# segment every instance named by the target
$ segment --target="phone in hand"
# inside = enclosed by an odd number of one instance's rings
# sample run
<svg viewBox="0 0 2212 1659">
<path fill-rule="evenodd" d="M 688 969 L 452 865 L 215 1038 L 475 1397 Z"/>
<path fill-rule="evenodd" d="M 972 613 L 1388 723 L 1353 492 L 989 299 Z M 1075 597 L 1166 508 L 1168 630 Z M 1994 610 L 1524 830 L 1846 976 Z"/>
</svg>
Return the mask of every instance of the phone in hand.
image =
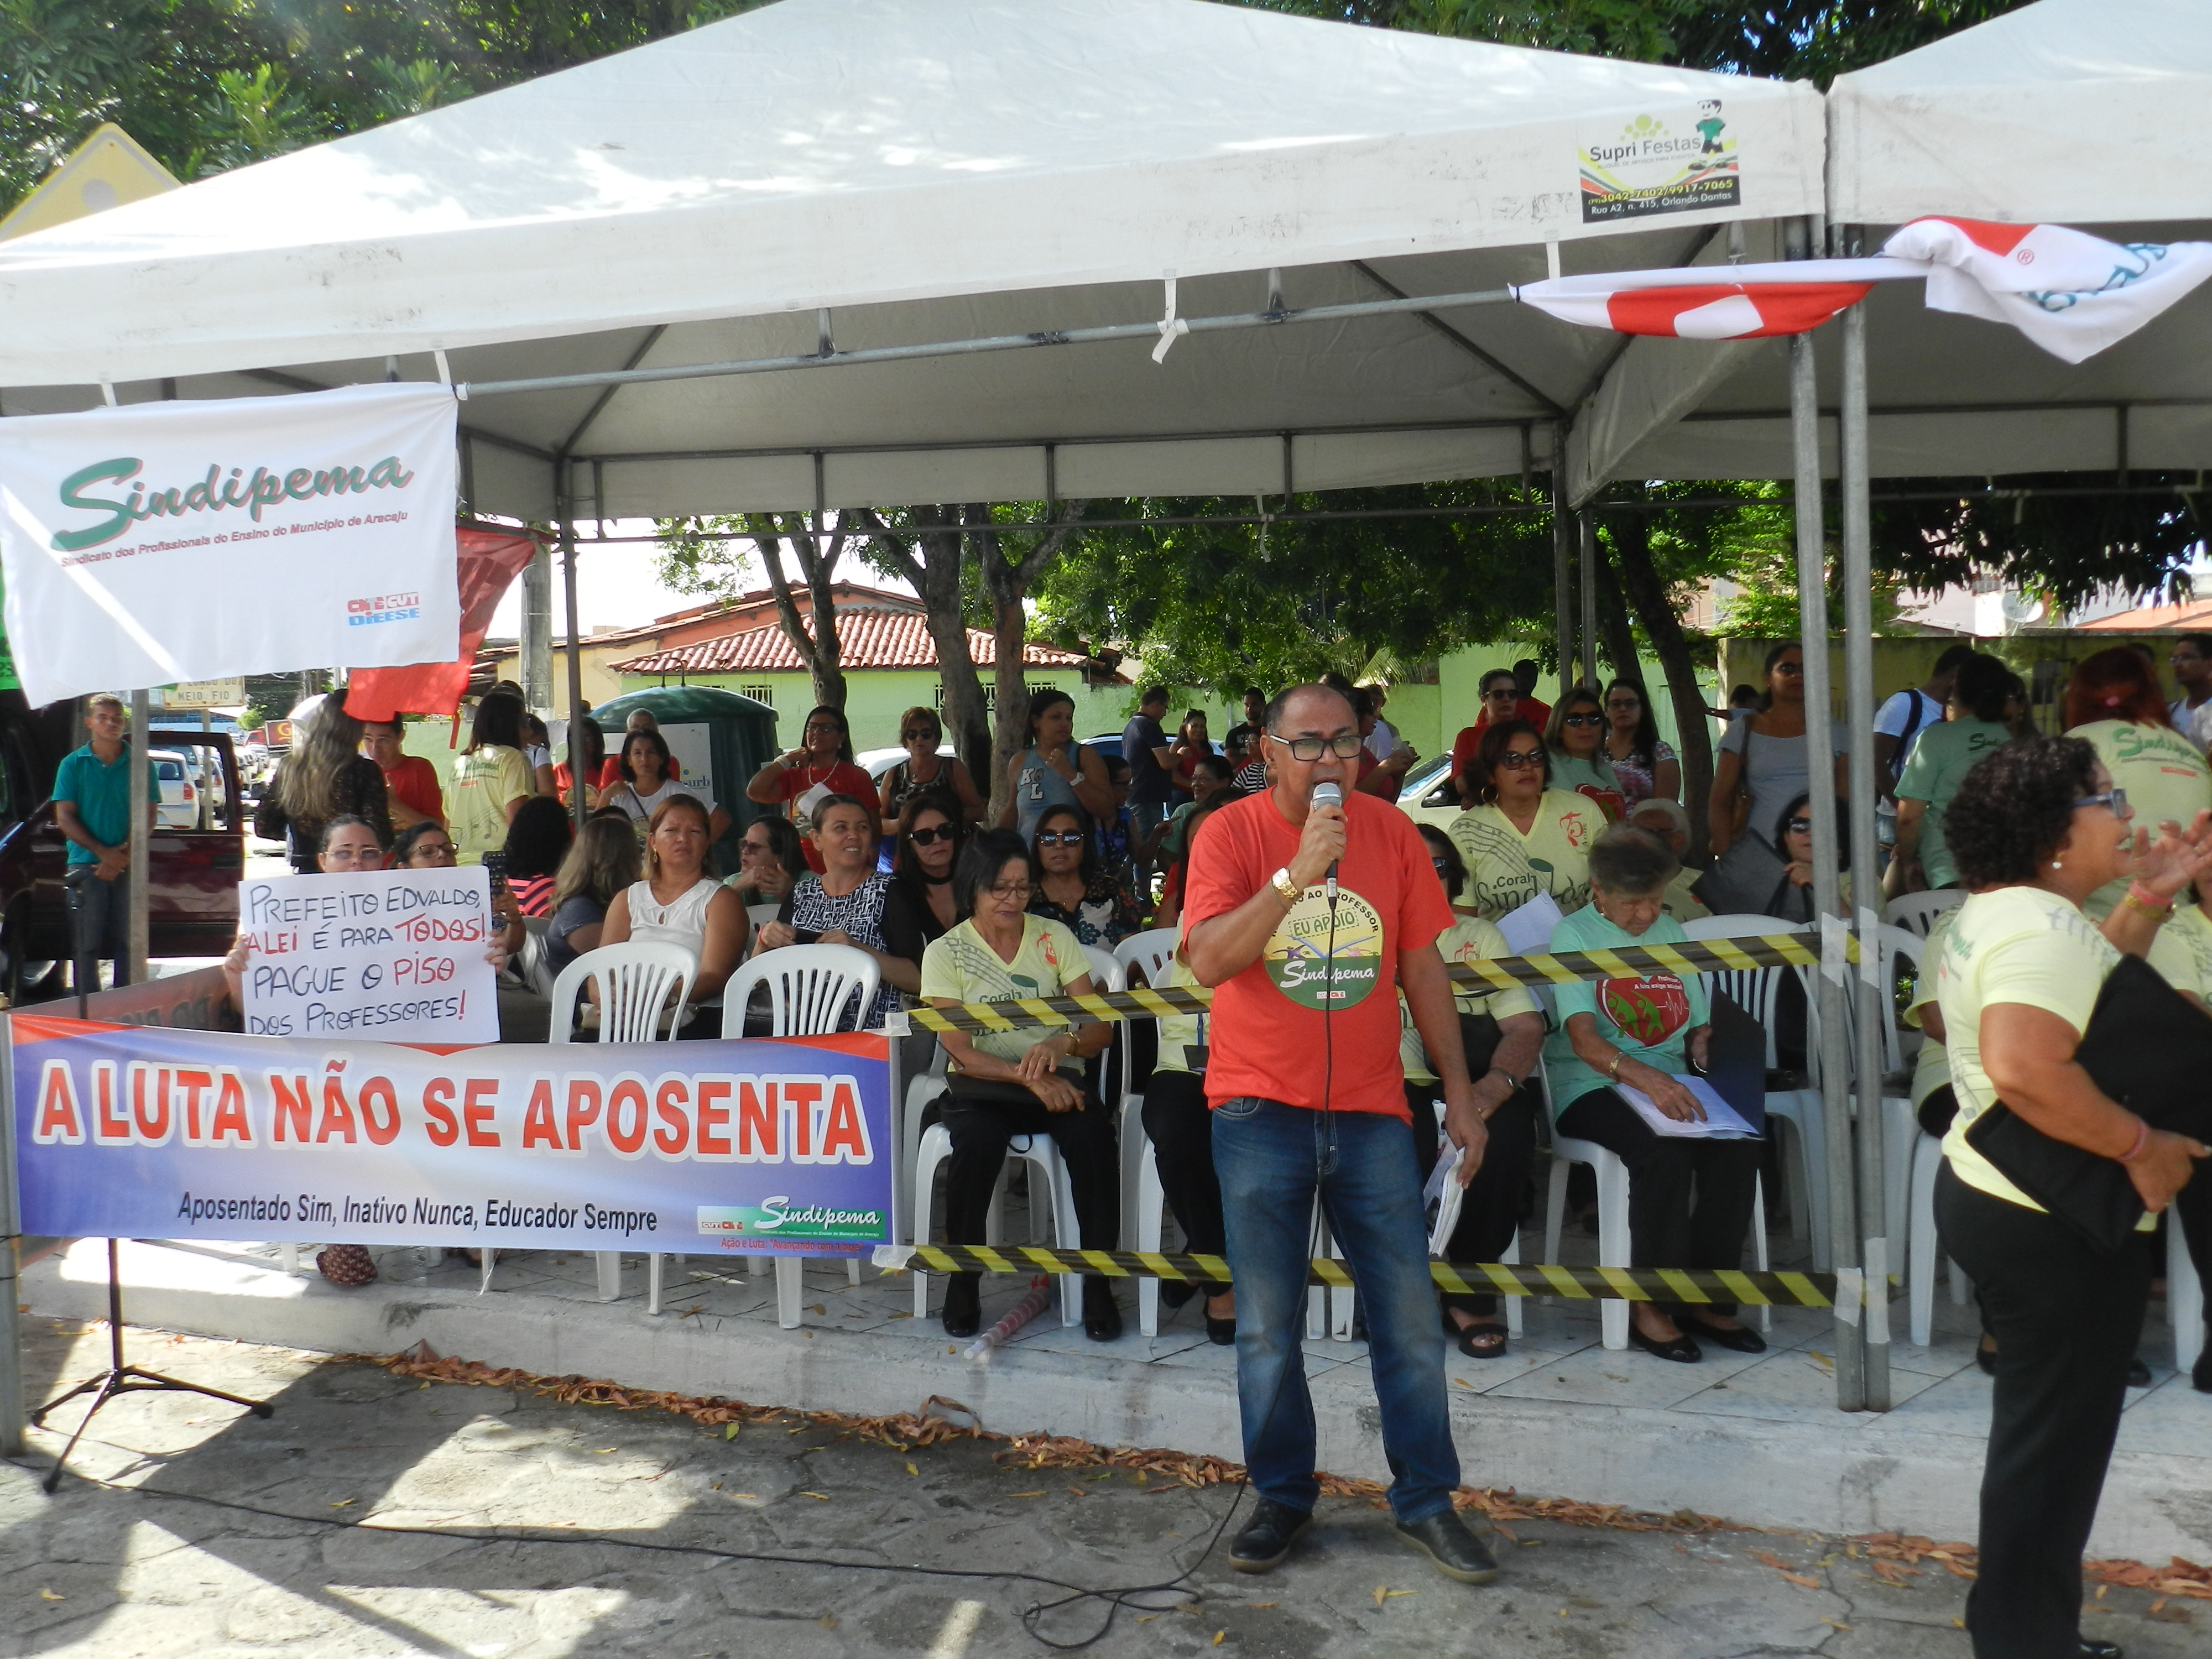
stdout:
<svg viewBox="0 0 2212 1659">
<path fill-rule="evenodd" d="M 822 936 L 819 930 L 793 929 L 794 942 L 799 945 L 811 945 L 819 943 Z"/>
<path fill-rule="evenodd" d="M 483 854 L 482 862 L 488 873 L 492 894 L 495 896 L 504 890 L 507 885 L 507 855 L 503 850 L 492 850 Z"/>
</svg>

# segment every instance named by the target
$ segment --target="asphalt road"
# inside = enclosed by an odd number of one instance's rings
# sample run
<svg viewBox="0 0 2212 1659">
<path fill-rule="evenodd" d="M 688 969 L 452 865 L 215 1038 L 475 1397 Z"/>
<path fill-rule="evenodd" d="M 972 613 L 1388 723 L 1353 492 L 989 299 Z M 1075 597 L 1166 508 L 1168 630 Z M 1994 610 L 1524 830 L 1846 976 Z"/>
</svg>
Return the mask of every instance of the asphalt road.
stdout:
<svg viewBox="0 0 2212 1659">
<path fill-rule="evenodd" d="M 1536 1659 L 1799 1654 L 1966 1659 L 1962 1581 L 1929 1561 L 1900 1588 L 1880 1582 L 1843 1540 L 1727 1529 L 1678 1534 L 1519 1521 L 1495 1540 L 1506 1576 L 1488 1589 L 1454 1585 L 1399 1543 L 1368 1499 L 1329 1498 L 1291 1562 L 1264 1579 L 1237 1576 L 1206 1547 L 1240 1487 L 1190 1488 L 1126 1469 L 1006 1468 L 988 1440 L 902 1449 L 793 1419 L 745 1422 L 736 1434 L 665 1412 L 562 1403 L 527 1390 L 428 1382 L 296 1352 L 134 1332 L 132 1362 L 275 1402 L 268 1421 L 191 1395 L 135 1395 L 102 1411 L 58 1495 L 47 1498 L 24 1462 L 0 1469 L 0 1655 L 214 1659 L 283 1650 L 287 1659 L 416 1654 L 470 1659 L 638 1653 L 673 1659 L 920 1655 L 941 1659 L 1045 1652 L 1023 1628 L 1024 1609 L 1082 1589 L 1181 1581 L 1123 1609 L 1091 1650 L 1102 1655 L 1509 1653 Z M 2115 1588 L 2094 1601 L 2087 1628 L 2143 1659 L 2203 1652 L 2212 1607 Z M 103 1363 L 105 1329 L 31 1321 L 28 1382 L 33 1400 Z M 1045 1616 L 1042 1633 L 1071 1643 L 1099 1630 L 1106 1607 L 1094 1599 Z M 40 1432 L 32 1462 L 50 1463 L 61 1437 Z"/>
</svg>

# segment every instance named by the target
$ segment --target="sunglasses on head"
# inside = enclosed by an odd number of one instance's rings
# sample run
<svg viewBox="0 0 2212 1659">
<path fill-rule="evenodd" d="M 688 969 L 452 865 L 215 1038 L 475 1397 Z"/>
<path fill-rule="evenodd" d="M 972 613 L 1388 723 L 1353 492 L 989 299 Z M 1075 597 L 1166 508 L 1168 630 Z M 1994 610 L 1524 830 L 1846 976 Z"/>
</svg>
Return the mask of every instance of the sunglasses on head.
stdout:
<svg viewBox="0 0 2212 1659">
<path fill-rule="evenodd" d="M 1087 838 L 1085 832 L 1078 830 L 1040 832 L 1035 838 L 1039 848 L 1054 846 L 1070 847 L 1080 846 Z"/>
<path fill-rule="evenodd" d="M 948 823 L 932 827 L 914 829 L 908 832 L 908 840 L 916 846 L 929 846 L 941 840 L 948 842 L 956 842 L 958 838 L 958 833 L 955 827 Z"/>
</svg>

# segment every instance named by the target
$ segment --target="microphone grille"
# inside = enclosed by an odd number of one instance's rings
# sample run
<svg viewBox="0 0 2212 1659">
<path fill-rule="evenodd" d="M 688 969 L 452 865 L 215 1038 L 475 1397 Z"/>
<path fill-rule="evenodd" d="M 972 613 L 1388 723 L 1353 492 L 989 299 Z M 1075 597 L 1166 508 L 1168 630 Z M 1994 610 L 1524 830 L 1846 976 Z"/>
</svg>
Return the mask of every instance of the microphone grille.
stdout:
<svg viewBox="0 0 2212 1659">
<path fill-rule="evenodd" d="M 1323 781 L 1315 786 L 1310 799 L 1312 804 L 1329 803 L 1341 805 L 1343 799 L 1342 792 L 1340 786 L 1333 781 Z"/>
</svg>

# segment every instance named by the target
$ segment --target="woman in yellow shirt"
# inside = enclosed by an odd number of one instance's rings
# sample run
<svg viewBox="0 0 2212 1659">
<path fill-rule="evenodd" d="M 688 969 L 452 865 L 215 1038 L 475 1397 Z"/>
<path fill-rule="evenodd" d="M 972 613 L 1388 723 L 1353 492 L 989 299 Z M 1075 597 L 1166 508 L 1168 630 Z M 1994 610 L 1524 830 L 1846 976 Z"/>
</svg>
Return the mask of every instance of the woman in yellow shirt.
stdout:
<svg viewBox="0 0 2212 1659">
<path fill-rule="evenodd" d="M 2126 792 L 2134 824 L 2155 835 L 2164 823 L 2189 826 L 2197 813 L 2212 807 L 2212 769 L 2192 743 L 2172 726 L 2162 692 L 2147 661 L 2133 648 L 2117 647 L 2096 653 L 2076 667 L 2068 683 L 2064 708 L 2068 735 L 2089 741 L 2114 786 Z M 2119 902 L 2126 883 L 2116 879 L 2090 896 L 2082 907 L 2092 918 L 2102 919 Z"/>
<path fill-rule="evenodd" d="M 1534 1154 L 1538 1093 L 1534 1083 L 1545 1033 L 1545 1021 L 1532 994 L 1523 988 L 1482 992 L 1454 986 L 1467 1066 L 1488 1133 L 1481 1164 L 1462 1196 L 1459 1218 L 1446 1248 L 1446 1260 L 1456 1262 L 1494 1262 L 1517 1234 Z M 1419 1169 L 1425 1181 L 1439 1155 L 1439 1083 L 1401 994 L 1401 1056 Z M 1497 1320 L 1497 1298 L 1489 1293 L 1441 1292 L 1445 1329 L 1469 1358 L 1504 1357 L 1508 1328 Z M 1513 953 L 1493 922 L 1463 915 L 1436 939 L 1436 948 L 1449 965 L 1506 957 Z M 1431 823 L 1419 827 L 1447 896 L 1465 885 L 1466 869 L 1449 838 Z"/>
<path fill-rule="evenodd" d="M 1458 908 L 1492 922 L 1541 893 L 1549 893 L 1564 913 L 1578 908 L 1589 900 L 1588 849 L 1607 823 L 1602 809 L 1588 797 L 1552 787 L 1552 759 L 1534 726 L 1515 719 L 1486 727 L 1469 763 L 1457 781 L 1467 807 L 1449 825 L 1449 836 L 1466 866 L 1467 879 L 1453 900 Z"/>
<path fill-rule="evenodd" d="M 2148 1212 L 2162 1211 L 2196 1172 L 2204 1146 L 2156 1129 L 2106 1095 L 2075 1057 L 2105 979 L 2123 952 L 2145 956 L 2178 891 L 2212 867 L 2212 836 L 2202 820 L 2152 842 L 2130 832 L 2129 805 L 2087 740 L 2025 737 L 1992 753 L 1967 775 L 1948 808 L 1946 838 L 1968 895 L 1931 955 L 1957 1111 L 1945 1136 L 1935 1206 L 1945 1247 L 1979 1286 L 1985 1322 L 1996 1344 L 1992 1418 L 1982 1492 L 1979 1574 L 1966 1615 L 1977 1654 L 2073 1654 L 2079 1644 L 2080 1565 L 2124 1404 L 2126 1376 L 2145 1310 L 2150 1263 L 2141 1250 L 2106 1253 L 2038 1205 L 1979 1152 L 1968 1132 L 1996 1101 L 2042 1133 L 2121 1163 Z M 2084 900 L 2115 882 L 2124 895 L 2100 926 L 2083 913 Z"/>
<path fill-rule="evenodd" d="M 522 750 L 522 704 L 510 696 L 496 694 L 486 696 L 478 705 L 468 747 L 456 761 L 447 793 L 448 828 L 459 865 L 481 864 L 484 854 L 504 848 L 508 825 L 524 801 L 536 793 L 532 770 Z"/>
</svg>

